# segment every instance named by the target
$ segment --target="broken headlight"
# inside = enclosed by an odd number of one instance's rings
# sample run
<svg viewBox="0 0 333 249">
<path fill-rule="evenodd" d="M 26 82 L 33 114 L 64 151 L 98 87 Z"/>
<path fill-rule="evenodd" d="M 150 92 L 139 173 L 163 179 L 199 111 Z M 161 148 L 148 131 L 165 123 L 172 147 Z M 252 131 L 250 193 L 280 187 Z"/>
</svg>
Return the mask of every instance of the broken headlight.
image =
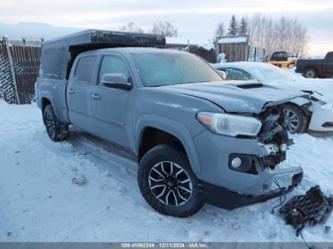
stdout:
<svg viewBox="0 0 333 249">
<path fill-rule="evenodd" d="M 260 130 L 262 125 L 261 121 L 253 117 L 249 117 L 222 113 L 217 113 L 201 112 L 197 114 L 197 119 L 212 132 L 228 136 L 236 136 L 240 135 L 247 136 L 256 136 Z"/>
</svg>

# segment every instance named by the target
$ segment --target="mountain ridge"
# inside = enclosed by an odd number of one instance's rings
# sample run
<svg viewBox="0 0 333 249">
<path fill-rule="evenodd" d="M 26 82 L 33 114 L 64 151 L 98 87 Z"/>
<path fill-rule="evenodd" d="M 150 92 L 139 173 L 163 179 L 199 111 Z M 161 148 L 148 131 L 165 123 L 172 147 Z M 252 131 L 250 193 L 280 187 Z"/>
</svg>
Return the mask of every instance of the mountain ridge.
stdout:
<svg viewBox="0 0 333 249">
<path fill-rule="evenodd" d="M 43 39 L 46 40 L 51 39 L 79 31 L 83 30 L 82 28 L 64 27 L 60 27 L 51 25 L 46 23 L 26 22 L 22 22 L 20 23 L 14 24 L 0 23 L 0 37 L 8 37 L 9 40 L 19 40 L 23 39 L 30 40 L 39 40 Z"/>
</svg>

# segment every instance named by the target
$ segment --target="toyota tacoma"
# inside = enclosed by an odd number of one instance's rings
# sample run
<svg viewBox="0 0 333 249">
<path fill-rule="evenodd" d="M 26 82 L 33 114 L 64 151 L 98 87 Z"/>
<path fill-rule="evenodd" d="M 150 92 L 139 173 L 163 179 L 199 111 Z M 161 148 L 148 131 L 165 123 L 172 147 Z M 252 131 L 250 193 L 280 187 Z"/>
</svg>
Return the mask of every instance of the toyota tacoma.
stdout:
<svg viewBox="0 0 333 249">
<path fill-rule="evenodd" d="M 285 160 L 287 149 L 290 144 L 281 108 L 288 100 L 305 95 L 301 92 L 281 90 L 276 87 L 254 83 L 238 84 L 230 84 L 222 79 L 219 73 L 202 59 L 190 53 L 151 47 L 163 47 L 166 39 L 162 36 L 89 30 L 63 38 L 44 42 L 42 49 L 42 60 L 39 78 L 36 83 L 36 99 L 42 113 L 48 136 L 54 141 L 60 141 L 67 138 L 70 124 L 98 137 L 109 141 L 132 154 L 138 162 L 138 185 L 143 197 L 151 207 L 163 214 L 181 217 L 189 216 L 197 212 L 206 202 L 228 209 L 232 209 L 253 203 L 265 201 L 291 190 L 301 181 L 303 173 L 300 167 L 278 167 L 279 163 Z"/>
</svg>

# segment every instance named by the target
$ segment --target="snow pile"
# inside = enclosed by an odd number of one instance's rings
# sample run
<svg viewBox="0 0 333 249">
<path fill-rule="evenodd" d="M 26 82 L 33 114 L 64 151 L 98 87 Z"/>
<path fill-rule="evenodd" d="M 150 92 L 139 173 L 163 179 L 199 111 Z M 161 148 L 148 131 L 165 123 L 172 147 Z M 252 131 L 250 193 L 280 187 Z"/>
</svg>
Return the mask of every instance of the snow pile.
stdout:
<svg viewBox="0 0 333 249">
<path fill-rule="evenodd" d="M 272 207 L 280 202 L 276 200 L 231 211 L 223 210 L 215 207 L 207 206 L 195 216 L 184 219 L 168 217 L 158 214 L 149 207 L 139 193 L 136 181 L 136 164 L 113 154 L 107 149 L 79 134 L 72 134 L 67 142 L 52 143 L 47 136 L 41 121 L 41 115 L 39 109 L 33 105 L 19 106 L 6 104 L 0 101 L 0 149 L 1 153 L 0 170 L 1 209 L 0 230 L 0 241 L 173 241 L 286 241 L 301 241 L 301 238 L 297 238 L 292 227 L 285 225 L 281 218 L 270 213 Z M 315 138 L 308 135 L 295 136 L 296 143 L 289 152 L 288 160 L 283 163 L 283 167 L 303 165 L 305 174 L 304 181 L 291 195 L 303 193 L 313 185 L 320 184 L 326 194 L 333 193 L 333 168 L 331 162 L 333 138 Z M 333 241 L 333 232 L 325 234 L 323 225 L 304 229 L 303 234 L 308 241 Z M 84 180 L 84 184 L 73 183 L 74 178 Z M 325 225 L 333 226 L 333 215 Z"/>
</svg>

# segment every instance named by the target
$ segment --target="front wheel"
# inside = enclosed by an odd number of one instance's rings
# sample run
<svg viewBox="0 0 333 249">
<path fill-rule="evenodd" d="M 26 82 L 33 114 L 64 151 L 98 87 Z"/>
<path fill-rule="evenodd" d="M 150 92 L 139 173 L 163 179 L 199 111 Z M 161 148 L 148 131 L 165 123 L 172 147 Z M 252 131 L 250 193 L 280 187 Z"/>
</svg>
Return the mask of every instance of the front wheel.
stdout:
<svg viewBox="0 0 333 249">
<path fill-rule="evenodd" d="M 204 204 L 200 194 L 198 181 L 190 166 L 186 155 L 169 145 L 163 144 L 154 147 L 144 155 L 139 165 L 138 176 L 138 182 L 141 193 L 150 206 L 160 213 L 177 217 L 187 217 L 192 215 L 199 211 Z"/>
<path fill-rule="evenodd" d="M 307 130 L 308 124 L 308 118 L 302 110 L 296 106 L 291 104 L 288 104 L 283 107 L 283 111 L 285 122 L 285 124 L 289 132 L 294 133 L 303 133 Z"/>
<path fill-rule="evenodd" d="M 68 125 L 62 124 L 58 120 L 55 113 L 53 108 L 52 105 L 48 105 L 44 108 L 43 113 L 43 121 L 47 131 L 47 133 L 51 140 L 56 141 L 60 141 L 65 140 L 68 136 Z"/>
</svg>

